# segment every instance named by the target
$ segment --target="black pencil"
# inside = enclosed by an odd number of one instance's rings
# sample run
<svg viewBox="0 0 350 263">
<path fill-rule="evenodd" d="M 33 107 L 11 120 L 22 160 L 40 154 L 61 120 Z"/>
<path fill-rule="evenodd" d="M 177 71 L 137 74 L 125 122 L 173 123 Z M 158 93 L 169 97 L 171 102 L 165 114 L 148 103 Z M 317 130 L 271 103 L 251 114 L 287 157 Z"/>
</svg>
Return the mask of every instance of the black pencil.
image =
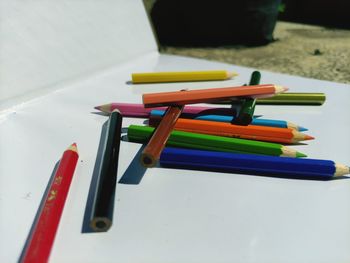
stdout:
<svg viewBox="0 0 350 263">
<path fill-rule="evenodd" d="M 120 141 L 122 122 L 122 115 L 118 110 L 114 110 L 111 114 L 108 121 L 107 130 L 102 153 L 101 164 L 98 175 L 90 220 L 90 227 L 97 232 L 107 231 L 112 226 L 112 218 L 111 211 L 113 211 L 113 207 L 117 176 Z"/>
</svg>

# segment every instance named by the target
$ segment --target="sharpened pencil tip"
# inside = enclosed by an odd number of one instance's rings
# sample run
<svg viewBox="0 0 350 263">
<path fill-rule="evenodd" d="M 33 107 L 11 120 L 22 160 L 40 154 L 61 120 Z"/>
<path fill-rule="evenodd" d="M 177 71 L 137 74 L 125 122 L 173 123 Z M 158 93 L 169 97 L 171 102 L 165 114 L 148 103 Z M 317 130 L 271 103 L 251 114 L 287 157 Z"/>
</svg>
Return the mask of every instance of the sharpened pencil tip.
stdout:
<svg viewBox="0 0 350 263">
<path fill-rule="evenodd" d="M 303 127 L 290 122 L 287 122 L 287 127 L 298 131 L 299 132 L 307 131 L 308 129 Z"/>
<path fill-rule="evenodd" d="M 232 72 L 228 71 L 227 74 L 227 78 L 229 79 L 233 77 L 238 76 L 238 73 L 234 72 Z"/>
<path fill-rule="evenodd" d="M 336 170 L 334 175 L 335 177 L 340 176 L 346 175 L 350 174 L 350 167 L 342 164 L 336 163 L 335 166 Z"/>
<path fill-rule="evenodd" d="M 74 143 L 72 144 L 71 144 L 69 148 L 66 150 L 72 150 L 70 151 L 78 152 L 77 145 L 78 144 Z"/>
<path fill-rule="evenodd" d="M 299 158 L 303 157 L 307 157 L 307 155 L 300 152 L 296 152 L 296 157 Z"/>
<path fill-rule="evenodd" d="M 304 127 L 300 126 L 298 126 L 298 131 L 301 132 L 308 131 L 308 129 Z"/>
<path fill-rule="evenodd" d="M 311 140 L 316 139 L 314 137 L 309 135 L 305 135 L 305 138 L 303 139 L 307 140 Z"/>
<path fill-rule="evenodd" d="M 110 113 L 111 111 L 111 104 L 106 104 L 102 105 L 96 106 L 93 108 L 101 111 L 105 113 Z"/>
<path fill-rule="evenodd" d="M 288 91 L 288 88 L 283 86 L 277 85 L 275 85 L 275 92 L 276 94 L 283 93 L 286 91 Z"/>
</svg>

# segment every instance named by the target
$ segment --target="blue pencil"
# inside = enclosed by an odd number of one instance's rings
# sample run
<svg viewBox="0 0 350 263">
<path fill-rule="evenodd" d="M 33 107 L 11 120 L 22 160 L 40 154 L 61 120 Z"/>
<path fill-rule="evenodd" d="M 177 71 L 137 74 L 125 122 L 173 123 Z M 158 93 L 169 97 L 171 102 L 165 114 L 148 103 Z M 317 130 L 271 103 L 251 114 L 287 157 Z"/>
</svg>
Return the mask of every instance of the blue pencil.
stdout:
<svg viewBox="0 0 350 263">
<path fill-rule="evenodd" d="M 232 153 L 197 150 L 177 148 L 165 148 L 162 153 L 160 159 L 160 166 L 184 169 L 202 170 L 233 173 L 242 173 L 282 177 L 297 179 L 316 179 L 327 180 L 338 176 L 342 176 L 350 173 L 348 166 L 342 165 L 329 160 L 307 159 L 285 157 L 267 156 L 247 154 L 240 154 Z"/>
<path fill-rule="evenodd" d="M 297 125 L 283 120 L 278 120 L 266 119 L 258 118 L 254 117 L 251 123 L 252 125 L 265 126 L 273 127 L 290 128 L 294 129 L 301 132 L 303 131 L 307 131 L 307 129 L 303 127 Z M 202 120 L 204 120 L 222 122 L 232 122 L 234 118 L 233 116 L 225 115 L 198 115 L 188 114 L 184 114 L 180 117 L 187 118 L 192 118 Z M 160 110 L 152 110 L 150 114 L 150 117 L 154 116 L 159 117 L 164 115 L 164 111 Z"/>
</svg>

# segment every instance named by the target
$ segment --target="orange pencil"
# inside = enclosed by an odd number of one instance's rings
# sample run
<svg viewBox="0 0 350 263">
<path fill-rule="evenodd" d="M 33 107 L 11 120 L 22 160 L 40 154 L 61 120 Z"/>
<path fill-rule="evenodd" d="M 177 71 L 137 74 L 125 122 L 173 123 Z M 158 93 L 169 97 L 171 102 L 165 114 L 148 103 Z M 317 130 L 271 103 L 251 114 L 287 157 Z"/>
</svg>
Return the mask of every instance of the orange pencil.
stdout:
<svg viewBox="0 0 350 263">
<path fill-rule="evenodd" d="M 236 87 L 214 88 L 207 89 L 189 90 L 184 90 L 180 91 L 170 92 L 153 93 L 143 94 L 143 103 L 145 108 L 161 106 L 181 105 L 199 103 L 206 103 L 227 100 L 237 97 L 251 97 L 255 98 L 260 97 L 269 97 L 283 92 L 289 89 L 281 86 L 270 84 L 263 84 L 265 85 L 244 86 Z"/>
<path fill-rule="evenodd" d="M 289 144 L 294 143 L 305 140 L 310 140 L 315 138 L 310 136 L 289 128 L 283 128 L 263 126 L 251 125 L 245 126 L 235 125 L 228 123 L 210 121 L 189 119 L 179 118 L 176 123 L 174 129 L 188 132 L 192 132 L 206 134 L 216 135 L 221 136 L 255 140 Z M 150 118 L 150 126 L 156 126 L 159 121 L 159 118 Z"/>
<path fill-rule="evenodd" d="M 143 151 L 141 157 L 141 162 L 143 166 L 147 167 L 151 167 L 155 166 L 157 161 L 159 158 L 161 153 L 164 148 L 169 137 L 184 107 L 185 106 L 170 106 L 164 116 L 160 121 L 160 122 L 153 134 L 147 145 Z"/>
</svg>

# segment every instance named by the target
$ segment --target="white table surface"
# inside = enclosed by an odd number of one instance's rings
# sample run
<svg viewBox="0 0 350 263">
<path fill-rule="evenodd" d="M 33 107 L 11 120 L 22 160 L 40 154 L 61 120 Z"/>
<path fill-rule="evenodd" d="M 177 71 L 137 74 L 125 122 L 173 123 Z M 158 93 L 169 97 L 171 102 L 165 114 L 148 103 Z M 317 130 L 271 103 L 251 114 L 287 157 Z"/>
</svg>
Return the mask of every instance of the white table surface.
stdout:
<svg viewBox="0 0 350 263">
<path fill-rule="evenodd" d="M 142 145 L 125 141 L 121 142 L 118 176 L 118 181 L 124 177 L 124 183 L 119 182 L 116 191 L 113 226 L 107 233 L 82 233 L 83 221 L 103 124 L 107 121 L 107 117 L 95 113 L 94 106 L 112 102 L 128 102 L 141 103 L 141 94 L 148 92 L 230 86 L 247 83 L 253 69 L 196 59 L 164 55 L 153 52 L 54 91 L 40 95 L 33 99 L 4 110 L 0 114 L 0 262 L 16 262 L 21 252 L 54 166 L 65 149 L 73 142 L 77 143 L 80 156 L 50 258 L 50 262 L 206 262 L 276 262 L 293 263 L 350 262 L 350 180 L 317 181 L 284 179 L 269 177 L 157 168 L 143 170 L 137 161 L 133 161 Z M 257 106 L 255 112 L 267 118 L 288 120 L 308 128 L 308 133 L 317 139 L 293 147 L 313 158 L 331 159 L 349 165 L 350 150 L 349 85 L 303 78 L 261 71 L 262 75 L 261 83 L 273 83 L 288 86 L 291 92 L 326 92 L 327 100 L 323 106 Z M 127 83 L 132 72 L 150 71 L 187 70 L 224 69 L 237 71 L 240 75 L 233 80 L 209 82 L 132 85 Z M 142 124 L 145 119 L 123 118 L 123 127 L 133 124 Z M 138 182 L 125 182 L 125 178 L 140 178 Z"/>
</svg>

